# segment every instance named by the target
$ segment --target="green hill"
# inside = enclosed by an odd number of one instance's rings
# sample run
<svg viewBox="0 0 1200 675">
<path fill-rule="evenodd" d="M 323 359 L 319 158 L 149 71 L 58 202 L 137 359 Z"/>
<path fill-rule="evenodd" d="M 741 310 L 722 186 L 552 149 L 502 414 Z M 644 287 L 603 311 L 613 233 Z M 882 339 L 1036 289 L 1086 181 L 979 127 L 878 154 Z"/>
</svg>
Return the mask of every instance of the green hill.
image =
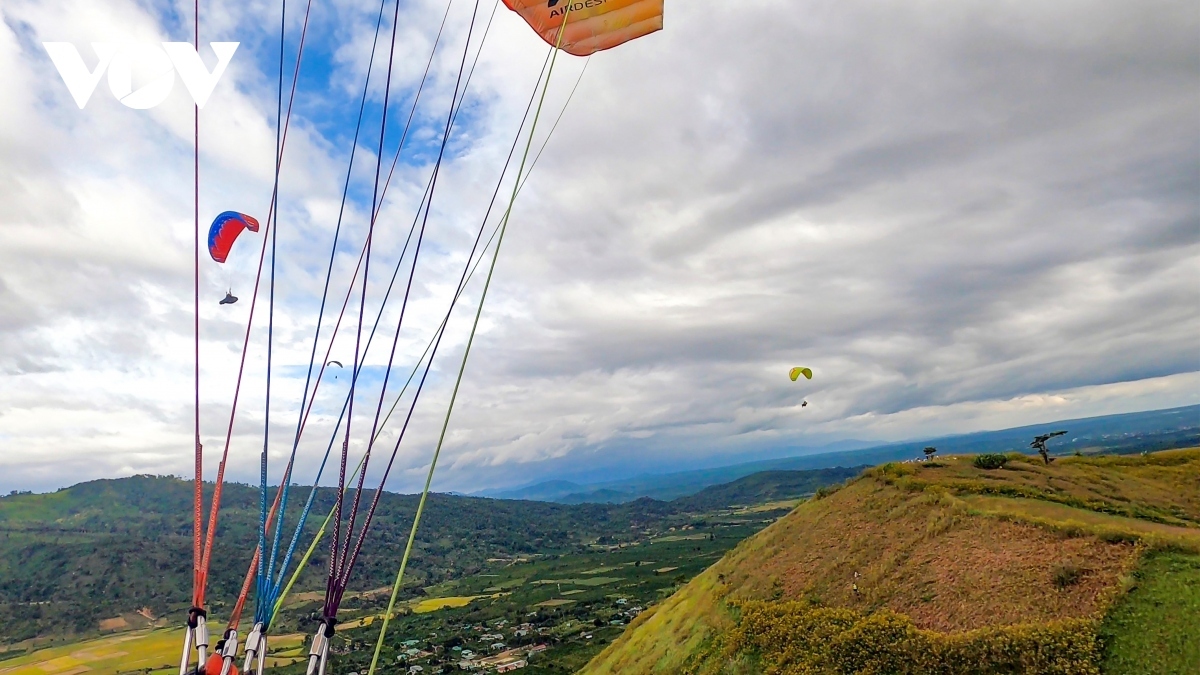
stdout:
<svg viewBox="0 0 1200 675">
<path fill-rule="evenodd" d="M 15 494 L 0 498 L 0 610 L 8 619 L 0 626 L 0 645 L 36 638 L 94 635 L 105 620 L 128 628 L 152 625 L 148 616 L 175 620 L 187 610 L 191 586 L 191 483 L 170 477 L 138 476 L 124 479 L 93 481 L 47 494 Z M 530 554 L 555 555 L 593 551 L 593 545 L 614 546 L 691 523 L 700 503 L 670 503 L 643 498 L 629 503 L 566 505 L 542 502 L 499 500 L 436 494 L 430 496 L 408 577 L 414 589 L 480 573 L 489 559 L 507 559 Z M 225 490 L 209 589 L 216 615 L 236 595 L 257 539 L 258 489 L 232 483 Z M 351 585 L 353 591 L 391 585 L 417 502 L 417 496 L 385 493 Z M 298 583 L 296 592 L 324 590 L 327 545 L 321 546 Z M 767 502 L 769 497 L 754 498 L 754 481 L 725 496 L 711 494 L 702 500 L 706 509 L 718 510 L 736 504 Z M 793 475 L 767 482 L 809 486 L 806 491 L 840 480 L 845 474 L 794 471 Z M 318 494 L 305 545 L 333 504 L 334 491 L 323 488 Z M 299 506 L 308 497 L 309 488 L 294 488 L 288 523 L 289 533 Z M 281 629 L 301 628 L 297 616 L 284 617 Z"/>
<path fill-rule="evenodd" d="M 807 497 L 823 487 L 841 482 L 859 475 L 867 466 L 859 466 L 848 468 L 839 467 L 804 471 L 766 471 L 750 475 L 728 483 L 708 487 L 696 494 L 674 500 L 672 504 L 685 509 L 697 511 L 709 511 L 736 505 L 743 506 Z"/>
<path fill-rule="evenodd" d="M 1065 457 L 1048 466 L 1026 456 L 1010 455 L 1002 469 L 977 469 L 971 457 L 939 459 L 937 463 L 889 464 L 874 469 L 832 494 L 820 494 L 742 544 L 666 600 L 642 615 L 582 671 L 586 675 L 656 673 L 1200 673 L 1200 449 L 1123 457 Z"/>
</svg>

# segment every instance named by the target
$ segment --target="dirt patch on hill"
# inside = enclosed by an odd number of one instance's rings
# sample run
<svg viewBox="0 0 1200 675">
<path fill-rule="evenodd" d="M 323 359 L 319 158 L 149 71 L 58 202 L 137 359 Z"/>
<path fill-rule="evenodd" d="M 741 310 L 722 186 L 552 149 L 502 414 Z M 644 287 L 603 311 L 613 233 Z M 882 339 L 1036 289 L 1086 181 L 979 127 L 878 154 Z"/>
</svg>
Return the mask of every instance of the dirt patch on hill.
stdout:
<svg viewBox="0 0 1200 675">
<path fill-rule="evenodd" d="M 104 631 L 115 631 L 125 629 L 129 627 L 128 621 L 122 617 L 115 617 L 99 621 L 99 630 Z"/>
</svg>

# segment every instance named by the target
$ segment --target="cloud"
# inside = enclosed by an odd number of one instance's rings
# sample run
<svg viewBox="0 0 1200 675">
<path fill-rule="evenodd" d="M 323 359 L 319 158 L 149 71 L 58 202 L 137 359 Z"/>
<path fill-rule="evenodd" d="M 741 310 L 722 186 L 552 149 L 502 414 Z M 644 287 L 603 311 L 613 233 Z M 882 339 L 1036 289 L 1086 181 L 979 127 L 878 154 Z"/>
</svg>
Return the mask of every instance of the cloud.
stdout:
<svg viewBox="0 0 1200 675">
<path fill-rule="evenodd" d="M 842 439 L 891 440 L 1082 415 L 1195 403 L 1200 362 L 1200 133 L 1193 114 L 1200 106 L 1200 8 L 1172 2 L 963 3 L 747 2 L 669 4 L 667 30 L 594 57 L 515 209 L 453 418 L 436 486 L 464 490 L 554 475 L 653 470 L 789 452 Z M 38 45 L 42 39 L 89 41 L 115 29 L 144 40 L 186 32 L 186 12 L 110 1 L 7 3 L 0 40 L 0 145 L 0 434 L 13 487 L 52 487 L 87 478 L 139 471 L 189 473 L 191 460 L 191 113 L 181 93 L 151 113 L 124 109 L 101 87 L 86 111 L 77 111 Z M 315 13 L 282 173 L 271 425 L 275 468 L 290 449 L 379 5 L 347 0 Z M 444 314 L 545 56 L 545 46 L 501 5 L 491 28 L 442 172 L 397 347 L 391 392 L 403 381 Z M 244 44 L 202 118 L 202 214 L 233 208 L 266 216 L 273 176 L 277 8 L 218 2 L 206 30 Z M 412 134 L 381 214 L 371 264 L 364 341 L 405 241 L 434 159 L 474 2 L 453 4 Z M 222 448 L 261 238 L 247 237 L 225 269 L 205 263 L 202 290 L 202 421 L 210 468 Z M 423 480 L 481 289 L 484 266 L 457 309 L 399 453 L 390 486 L 411 490 Z M 369 217 L 387 51 L 380 48 L 358 146 L 324 327 L 327 337 L 347 292 Z M 446 5 L 425 0 L 404 4 L 385 157 L 397 144 Z M 264 423 L 265 334 L 260 306 L 229 460 L 234 479 L 254 479 Z M 372 422 L 412 258 L 412 242 L 371 350 L 352 428 L 357 453 Z M 325 376 L 300 452 L 298 476 L 312 475 L 333 434 L 349 373 Z M 584 61 L 563 57 L 550 92 L 535 151 L 576 82 Z M 354 359 L 357 289 L 331 354 L 348 365 Z M 377 477 L 399 427 L 390 424 L 371 463 Z M 812 383 L 790 384 L 784 375 L 796 363 L 815 369 Z M 232 286 L 243 302 L 221 309 L 214 301 Z"/>
</svg>

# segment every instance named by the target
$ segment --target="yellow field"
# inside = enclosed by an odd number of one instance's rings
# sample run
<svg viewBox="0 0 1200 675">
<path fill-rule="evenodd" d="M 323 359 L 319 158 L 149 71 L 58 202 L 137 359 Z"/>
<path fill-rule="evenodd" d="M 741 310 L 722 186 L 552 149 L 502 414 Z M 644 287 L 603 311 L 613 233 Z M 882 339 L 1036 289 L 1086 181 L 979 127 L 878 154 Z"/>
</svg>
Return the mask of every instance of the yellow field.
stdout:
<svg viewBox="0 0 1200 675">
<path fill-rule="evenodd" d="M 40 650 L 28 655 L 0 663 L 0 675 L 111 675 L 148 671 L 154 675 L 161 675 L 177 672 L 182 638 L 181 629 L 172 628 L 131 632 Z M 271 649 L 287 652 L 304 643 L 304 635 L 296 634 L 271 638 Z M 271 666 L 283 666 L 296 662 L 300 657 L 284 657 L 267 660 Z"/>
<path fill-rule="evenodd" d="M 458 596 L 456 597 L 450 597 L 427 599 L 418 602 L 413 608 L 413 612 L 418 614 L 431 612 L 446 608 L 457 608 L 464 607 L 476 599 L 483 596 Z"/>
</svg>

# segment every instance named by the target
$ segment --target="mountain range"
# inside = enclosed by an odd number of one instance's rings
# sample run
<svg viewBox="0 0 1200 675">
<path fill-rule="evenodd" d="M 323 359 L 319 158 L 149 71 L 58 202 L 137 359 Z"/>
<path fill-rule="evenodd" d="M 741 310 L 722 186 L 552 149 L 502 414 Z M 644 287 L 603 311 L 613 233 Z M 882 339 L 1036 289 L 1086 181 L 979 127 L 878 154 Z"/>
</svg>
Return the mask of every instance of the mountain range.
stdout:
<svg viewBox="0 0 1200 675">
<path fill-rule="evenodd" d="M 1051 442 L 1052 450 L 1059 453 L 1140 452 L 1200 443 L 1200 404 L 1178 408 L 1073 419 L 1004 429 L 878 445 L 867 447 L 734 464 L 720 467 L 661 474 L 650 474 L 619 480 L 584 482 L 559 479 L 539 482 L 515 488 L 483 490 L 473 496 L 554 502 L 566 504 L 595 503 L 622 503 L 645 497 L 667 501 L 695 493 L 711 485 L 726 483 L 758 472 L 777 470 L 803 470 L 870 465 L 921 457 L 924 446 L 936 446 L 941 454 L 1030 451 L 1030 442 L 1035 436 L 1062 429 L 1069 433 Z"/>
</svg>

